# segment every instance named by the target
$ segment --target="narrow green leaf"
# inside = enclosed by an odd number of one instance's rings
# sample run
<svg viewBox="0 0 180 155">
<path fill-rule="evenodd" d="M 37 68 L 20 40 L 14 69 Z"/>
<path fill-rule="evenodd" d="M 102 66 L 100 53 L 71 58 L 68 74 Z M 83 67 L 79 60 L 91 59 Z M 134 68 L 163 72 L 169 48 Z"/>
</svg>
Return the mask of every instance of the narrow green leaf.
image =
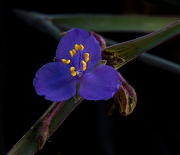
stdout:
<svg viewBox="0 0 180 155">
<path fill-rule="evenodd" d="M 180 19 L 180 17 L 178 16 L 159 16 L 139 15 L 141 14 L 133 15 L 123 14 L 123 15 L 101 14 L 45 14 L 31 11 L 26 11 L 17 9 L 13 10 L 17 16 L 18 16 L 24 20 L 29 24 L 34 26 L 40 30 L 41 31 L 45 32 L 49 32 L 54 36 L 56 36 L 55 31 L 50 32 L 53 24 L 56 28 L 56 32 L 65 30 L 70 29 L 74 27 L 77 27 L 82 28 L 88 30 L 92 30 L 98 32 L 121 32 L 119 31 L 128 32 L 140 32 L 149 33 L 155 31 L 172 23 Z M 46 25 L 49 25 L 49 28 L 42 26 L 47 21 Z"/>
<path fill-rule="evenodd" d="M 113 45 L 108 47 L 103 50 L 105 54 L 105 55 L 113 57 L 118 61 L 118 59 L 123 59 L 126 61 L 119 61 L 122 63 L 118 63 L 112 66 L 117 69 L 126 63 L 135 58 L 142 53 L 158 45 L 176 35 L 180 33 L 180 20 L 164 28 L 157 31 L 151 33 L 147 35 L 129 41 L 116 44 Z M 107 59 L 107 64 L 110 63 Z"/>
<path fill-rule="evenodd" d="M 52 16 L 48 19 L 58 27 L 67 26 L 70 28 L 75 27 L 83 28 L 87 30 L 92 30 L 98 32 L 121 32 L 119 31 L 128 32 L 143 32 L 148 33 L 154 31 L 155 31 L 178 20 L 179 20 L 180 17 L 160 16 L 137 15 L 123 15 L 93 14 L 76 14 L 72 15 L 66 15 Z"/>
<path fill-rule="evenodd" d="M 37 133 L 42 121 L 43 121 L 50 112 L 58 103 L 56 102 L 54 102 L 38 120 L 29 130 L 12 148 L 7 154 L 8 155 L 31 155 L 35 154 L 38 150 L 38 146 L 36 138 Z M 72 98 L 68 100 L 63 102 L 62 103 L 58 111 L 52 120 L 49 127 L 49 135 L 51 136 L 62 123 L 66 118 L 74 109 L 78 105 L 83 101 L 83 99 L 79 99 L 76 103 L 74 98 Z"/>
</svg>

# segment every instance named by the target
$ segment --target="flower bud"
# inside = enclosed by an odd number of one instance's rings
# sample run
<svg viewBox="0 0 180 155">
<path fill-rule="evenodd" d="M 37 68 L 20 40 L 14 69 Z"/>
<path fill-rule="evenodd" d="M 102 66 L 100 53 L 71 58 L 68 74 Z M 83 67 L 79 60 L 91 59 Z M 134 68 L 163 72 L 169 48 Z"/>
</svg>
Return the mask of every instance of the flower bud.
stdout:
<svg viewBox="0 0 180 155">
<path fill-rule="evenodd" d="M 45 119 L 42 123 L 39 129 L 36 137 L 38 145 L 38 149 L 41 150 L 48 139 L 49 137 L 49 122 Z"/>
<path fill-rule="evenodd" d="M 136 93 L 133 87 L 129 85 L 127 81 L 119 74 L 120 80 L 122 84 L 121 85 L 119 88 L 118 92 L 115 93 L 113 97 L 113 101 L 109 102 L 108 105 L 108 115 L 112 115 L 112 113 L 116 110 L 120 111 L 118 112 L 120 113 L 124 116 L 126 116 L 132 113 L 135 107 L 136 107 L 137 99 Z"/>
<path fill-rule="evenodd" d="M 101 36 L 98 34 L 92 31 L 90 31 L 89 34 L 94 36 L 99 43 L 101 47 L 101 49 L 102 49 L 106 48 L 106 43 L 102 36 Z"/>
</svg>

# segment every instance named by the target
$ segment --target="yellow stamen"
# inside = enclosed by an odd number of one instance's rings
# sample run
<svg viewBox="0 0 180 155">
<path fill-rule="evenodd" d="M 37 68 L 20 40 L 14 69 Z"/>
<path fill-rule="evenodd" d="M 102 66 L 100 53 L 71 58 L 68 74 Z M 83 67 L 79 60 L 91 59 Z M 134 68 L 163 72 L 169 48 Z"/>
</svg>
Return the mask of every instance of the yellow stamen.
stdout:
<svg viewBox="0 0 180 155">
<path fill-rule="evenodd" d="M 74 71 L 75 72 L 71 72 L 71 76 L 76 76 L 76 72 Z"/>
<path fill-rule="evenodd" d="M 72 66 L 71 68 L 70 66 L 70 72 L 73 72 L 75 69 L 76 68 Z"/>
<path fill-rule="evenodd" d="M 75 50 L 84 50 L 84 46 L 81 44 L 77 45 L 79 44 L 75 44 L 74 47 Z"/>
<path fill-rule="evenodd" d="M 85 71 L 86 70 L 86 66 L 87 66 L 86 62 L 83 60 L 82 62 L 81 60 L 82 66 L 82 71 Z"/>
<path fill-rule="evenodd" d="M 84 59 L 86 63 L 89 59 L 89 53 L 85 53 L 84 55 Z"/>
<path fill-rule="evenodd" d="M 84 47 L 81 43 L 79 46 L 80 51 L 81 50 L 85 49 L 84 48 Z"/>
<path fill-rule="evenodd" d="M 71 49 L 69 52 L 71 58 L 72 56 L 73 58 L 73 53 Z"/>
<path fill-rule="evenodd" d="M 71 66 L 73 67 L 70 67 L 70 72 L 71 76 L 76 76 L 75 67 Z"/>
<path fill-rule="evenodd" d="M 73 49 L 69 51 L 70 57 L 72 57 L 76 54 L 76 50 L 74 49 Z"/>
<path fill-rule="evenodd" d="M 71 50 L 73 54 L 73 57 L 76 53 L 76 50 L 74 49 Z"/>
<path fill-rule="evenodd" d="M 61 62 L 64 64 L 69 64 L 70 62 L 70 60 L 62 59 L 61 58 Z"/>
<path fill-rule="evenodd" d="M 80 48 L 81 47 L 77 44 L 75 44 L 74 47 L 75 50 L 79 50 Z"/>
</svg>

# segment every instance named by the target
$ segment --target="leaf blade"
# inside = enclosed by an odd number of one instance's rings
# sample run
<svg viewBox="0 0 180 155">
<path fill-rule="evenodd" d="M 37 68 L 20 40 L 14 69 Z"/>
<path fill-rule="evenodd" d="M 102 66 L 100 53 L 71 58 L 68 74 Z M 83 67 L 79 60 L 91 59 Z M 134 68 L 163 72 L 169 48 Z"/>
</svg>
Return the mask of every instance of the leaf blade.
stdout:
<svg viewBox="0 0 180 155">
<path fill-rule="evenodd" d="M 125 60 L 121 63 L 113 66 L 117 69 L 120 68 L 120 67 L 144 52 L 162 43 L 180 33 L 180 20 L 168 26 L 157 31 L 151 33 L 147 35 L 134 39 L 129 41 L 116 44 L 109 46 L 102 51 L 104 51 L 108 53 L 110 53 L 115 56 Z"/>
<path fill-rule="evenodd" d="M 28 131 L 14 146 L 10 149 L 6 155 L 31 155 L 35 154 L 38 150 L 38 145 L 36 139 L 36 135 L 38 131 L 40 125 L 43 120 L 49 113 L 49 112 L 59 103 L 55 102 L 51 104 L 51 105 L 37 121 Z M 70 98 L 69 100 L 63 102 L 61 106 L 56 114 L 52 120 L 49 127 L 49 135 L 51 136 L 56 130 L 63 122 L 66 118 L 83 100 L 84 99 L 81 99 L 76 102 L 74 98 Z"/>
<path fill-rule="evenodd" d="M 65 14 L 67 15 L 52 16 L 48 18 L 48 19 L 58 27 L 64 25 L 64 26 L 68 26 L 70 28 L 76 27 L 83 28 L 87 30 L 92 30 L 98 32 L 122 32 L 120 31 L 127 32 L 141 32 L 148 33 L 154 31 L 155 31 L 178 20 L 179 20 L 180 17 L 172 16 L 160 16 L 138 15 L 131 15 L 125 14 L 121 15 L 103 14 L 75 14 L 73 15 L 69 14 Z"/>
</svg>

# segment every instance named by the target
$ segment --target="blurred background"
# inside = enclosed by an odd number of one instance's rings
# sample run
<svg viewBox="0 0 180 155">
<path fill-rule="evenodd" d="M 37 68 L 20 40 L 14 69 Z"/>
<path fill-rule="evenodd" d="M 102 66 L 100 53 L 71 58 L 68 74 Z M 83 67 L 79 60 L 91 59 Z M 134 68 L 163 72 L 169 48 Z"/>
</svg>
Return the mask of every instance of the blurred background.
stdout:
<svg viewBox="0 0 180 155">
<path fill-rule="evenodd" d="M 107 116 L 106 107 L 106 102 L 102 101 L 95 102 L 83 101 L 68 117 L 44 146 L 43 150 L 37 152 L 36 155 L 70 155 L 74 154 L 85 155 L 95 154 L 104 155 L 131 155 L 132 153 L 142 155 L 180 155 L 179 144 L 180 144 L 179 101 L 179 93 L 180 83 L 178 74 L 153 66 L 137 60 L 133 60 L 119 69 L 122 75 L 136 91 L 138 99 L 137 106 L 131 115 L 125 117 L 116 112 L 111 116 Z M 32 84 L 32 80 L 38 68 L 44 64 L 53 60 L 58 41 L 51 37 L 49 34 L 43 33 L 20 19 L 13 13 L 12 9 L 19 9 L 49 14 L 85 13 L 126 14 L 136 14 L 158 16 L 162 16 L 163 19 L 167 16 L 173 16 L 180 17 L 180 2 L 173 0 L 127 0 L 103 2 L 98 2 L 93 0 L 84 2 L 78 1 L 68 2 L 70 1 L 37 1 L 33 0 L 29 1 L 23 1 L 19 0 L 13 1 L 0 0 L 0 5 L 0 100 L 0 155 L 4 155 L 29 129 L 50 105 L 52 103 L 45 100 L 36 94 Z M 150 50 L 147 52 L 180 64 L 180 38 L 179 35 Z M 145 35 L 147 33 L 141 32 L 103 32 L 101 35 L 119 42 L 125 41 Z"/>
</svg>

